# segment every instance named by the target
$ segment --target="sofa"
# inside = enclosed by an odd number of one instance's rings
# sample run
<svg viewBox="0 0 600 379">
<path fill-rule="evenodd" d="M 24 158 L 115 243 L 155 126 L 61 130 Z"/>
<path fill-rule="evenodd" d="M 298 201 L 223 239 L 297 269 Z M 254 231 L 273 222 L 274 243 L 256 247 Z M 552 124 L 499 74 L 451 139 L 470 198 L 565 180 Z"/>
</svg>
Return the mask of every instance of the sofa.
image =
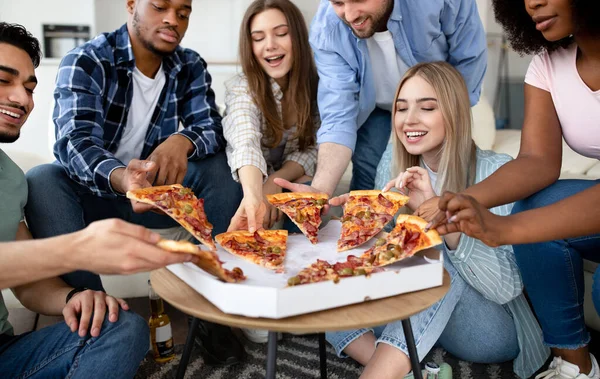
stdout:
<svg viewBox="0 0 600 379">
<path fill-rule="evenodd" d="M 480 148 L 507 154 L 514 157 L 518 154 L 520 143 L 520 130 L 496 130 L 493 111 L 487 99 L 483 98 L 472 110 L 474 123 L 473 138 Z M 127 298 L 147 296 L 147 281 L 149 277 L 148 272 L 126 276 L 102 276 L 103 283 L 108 293 L 121 298 Z M 600 178 L 600 163 L 596 160 L 580 156 L 564 144 L 561 178 L 569 178 L 592 179 Z M 595 311 L 591 299 L 591 278 L 597 264 L 585 261 L 585 267 L 586 298 L 585 311 L 587 324 L 600 332 L 600 318 Z M 10 149 L 10 145 L 3 145 L 3 149 L 25 172 L 32 167 L 49 161 L 32 153 L 25 153 Z M 158 231 L 164 238 L 180 239 L 187 238 L 187 232 L 181 228 L 177 227 Z M 351 175 L 351 165 L 346 171 L 340 183 L 336 189 L 335 194 L 340 194 L 348 191 Z M 9 290 L 4 290 L 3 295 L 9 309 L 21 306 Z M 49 128 L 53 127 L 49 123 Z"/>
</svg>

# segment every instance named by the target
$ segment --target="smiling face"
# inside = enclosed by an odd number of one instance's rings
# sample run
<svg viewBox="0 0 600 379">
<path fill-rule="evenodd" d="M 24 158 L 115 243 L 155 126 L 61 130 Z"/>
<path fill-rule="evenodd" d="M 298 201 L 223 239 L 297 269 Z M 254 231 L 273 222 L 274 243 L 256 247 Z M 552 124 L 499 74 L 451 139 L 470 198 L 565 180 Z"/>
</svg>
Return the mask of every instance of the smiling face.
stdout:
<svg viewBox="0 0 600 379">
<path fill-rule="evenodd" d="M 350 27 L 352 31 L 357 38 L 365 39 L 373 36 L 375 32 L 383 31 L 387 30 L 387 22 L 392 11 L 393 7 L 393 0 L 330 0 L 333 9 L 343 22 Z"/>
<path fill-rule="evenodd" d="M 525 5 L 527 13 L 531 16 L 536 25 L 536 29 L 541 32 L 546 40 L 551 41 L 558 41 L 572 34 L 575 28 L 573 20 L 573 13 L 571 7 L 571 0 L 525 0 Z"/>
<path fill-rule="evenodd" d="M 445 127 L 443 115 L 439 105 L 437 95 L 433 87 L 425 80 L 417 75 L 407 80 L 401 88 L 396 101 L 396 112 L 394 116 L 394 127 L 398 137 L 408 153 L 415 155 L 421 155 L 428 166 L 435 170 L 439 161 L 440 153 L 445 137 Z"/>
<path fill-rule="evenodd" d="M 6 43 L 0 43 L 0 142 L 8 143 L 16 141 L 20 134 L 20 130 L 27 119 L 34 106 L 33 96 L 33 92 L 37 84 L 37 80 L 34 72 L 34 66 L 30 57 L 24 50 Z"/>
<path fill-rule="evenodd" d="M 130 25 L 132 29 L 133 38 L 137 40 L 143 46 L 154 54 L 161 56 L 167 55 L 172 53 L 180 43 L 186 32 L 188 27 L 189 19 L 192 9 L 191 4 L 193 0 L 128 0 L 127 4 L 127 8 L 130 14 Z"/>
<path fill-rule="evenodd" d="M 293 57 L 292 41 L 289 32 L 289 26 L 285 16 L 279 9 L 269 9 L 255 15 L 250 24 L 250 32 L 252 45 L 252 49 L 254 57 L 266 74 L 277 81 L 280 86 L 287 87 L 287 82 L 288 74 L 292 67 Z"/>
</svg>

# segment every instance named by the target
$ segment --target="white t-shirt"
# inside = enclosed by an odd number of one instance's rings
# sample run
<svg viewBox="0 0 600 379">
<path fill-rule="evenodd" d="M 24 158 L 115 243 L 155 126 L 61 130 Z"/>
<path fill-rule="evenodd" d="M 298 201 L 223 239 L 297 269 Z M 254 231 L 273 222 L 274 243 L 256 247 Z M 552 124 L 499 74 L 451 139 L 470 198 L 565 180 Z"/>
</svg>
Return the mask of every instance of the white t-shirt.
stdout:
<svg viewBox="0 0 600 379">
<path fill-rule="evenodd" d="M 162 63 L 154 79 L 147 77 L 135 67 L 132 74 L 133 91 L 131 107 L 129 109 L 127 119 L 127 124 L 121 137 L 121 141 L 114 155 L 118 159 L 127 165 L 133 159 L 139 159 L 143 149 L 146 134 L 152 117 L 159 98 L 166 81 Z"/>
<path fill-rule="evenodd" d="M 578 72 L 576 64 L 577 54 L 577 44 L 572 44 L 566 48 L 560 48 L 550 53 L 544 52 L 534 57 L 529 66 L 525 79 L 526 83 L 550 93 L 559 119 L 564 139 L 573 150 L 582 155 L 591 158 L 600 159 L 600 90 L 592 91 L 581 78 Z"/>
<path fill-rule="evenodd" d="M 386 31 L 373 34 L 371 38 L 367 39 L 367 44 L 375 83 L 376 95 L 376 104 L 379 108 L 391 111 L 394 100 L 395 92 L 401 78 L 409 68 L 406 64 L 396 52 L 393 37 L 390 31 Z"/>
</svg>

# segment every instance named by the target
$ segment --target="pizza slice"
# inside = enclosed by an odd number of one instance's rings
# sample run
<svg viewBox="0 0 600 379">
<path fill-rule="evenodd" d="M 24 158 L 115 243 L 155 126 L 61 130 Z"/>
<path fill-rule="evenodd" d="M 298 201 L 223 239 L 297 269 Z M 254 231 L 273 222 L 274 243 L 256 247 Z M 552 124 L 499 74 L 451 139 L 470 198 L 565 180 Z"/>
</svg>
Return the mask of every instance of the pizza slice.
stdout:
<svg viewBox="0 0 600 379">
<path fill-rule="evenodd" d="M 409 198 L 406 196 L 396 192 L 387 192 L 383 193 L 377 190 L 350 191 L 348 200 L 344 206 L 344 214 L 342 218 L 342 227 L 340 237 L 337 243 L 337 250 L 341 252 L 354 248 L 363 244 L 375 236 L 390 222 L 401 207 L 408 202 Z"/>
<path fill-rule="evenodd" d="M 267 268 L 283 271 L 283 265 L 286 253 L 288 231 L 284 230 L 260 230 L 253 233 L 246 231 L 233 231 L 220 234 L 215 237 L 216 241 L 228 252 L 234 255 L 247 260 L 251 262 Z"/>
<path fill-rule="evenodd" d="M 377 239 L 375 246 L 365 252 L 361 257 L 371 265 L 375 267 L 388 265 L 414 255 L 416 252 L 441 244 L 442 240 L 437 231 L 431 230 L 424 232 L 427 221 L 417 216 L 402 214 L 397 218 L 395 228 L 384 238 Z"/>
<path fill-rule="evenodd" d="M 282 193 L 266 195 L 268 201 L 279 209 L 289 217 L 308 238 L 315 245 L 318 241 L 318 230 L 322 221 L 320 213 L 323 206 L 327 204 L 329 196 L 324 193 L 303 193 L 288 192 Z"/>
<path fill-rule="evenodd" d="M 126 192 L 127 198 L 152 205 L 164 212 L 180 224 L 202 243 L 214 251 L 216 248 L 211 235 L 213 226 L 208 220 L 204 210 L 204 200 L 196 197 L 190 188 L 186 188 L 179 184 L 143 188 Z"/>
<path fill-rule="evenodd" d="M 208 273 L 225 282 L 234 283 L 240 282 L 246 279 L 243 272 L 240 268 L 236 267 L 231 270 L 226 269 L 222 267 L 222 263 L 214 251 L 202 250 L 196 245 L 188 241 L 160 240 L 157 244 L 157 246 L 165 250 L 176 253 L 184 253 L 193 254 L 198 257 L 198 261 L 196 265 Z"/>
</svg>

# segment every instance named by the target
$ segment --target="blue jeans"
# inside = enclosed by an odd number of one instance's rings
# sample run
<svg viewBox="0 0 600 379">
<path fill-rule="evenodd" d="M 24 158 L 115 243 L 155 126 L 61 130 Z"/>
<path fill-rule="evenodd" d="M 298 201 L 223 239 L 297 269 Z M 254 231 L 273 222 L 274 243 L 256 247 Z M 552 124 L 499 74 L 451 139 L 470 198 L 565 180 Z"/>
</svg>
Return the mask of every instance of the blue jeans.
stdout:
<svg viewBox="0 0 600 379">
<path fill-rule="evenodd" d="M 378 164 L 387 145 L 390 137 L 391 127 L 391 113 L 376 107 L 364 124 L 357 130 L 357 139 L 355 149 L 352 158 L 353 167 L 352 178 L 350 185 L 350 190 L 369 190 L 374 188 L 376 172 Z"/>
<path fill-rule="evenodd" d="M 105 318 L 99 337 L 79 337 L 77 332 L 72 333 L 64 322 L 59 323 L 36 331 L 12 337 L 0 344 L 0 373 L 3 378 L 100 378 L 132 378 L 149 349 L 149 331 L 146 322 L 137 314 L 120 310 L 118 322 L 112 323 Z"/>
<path fill-rule="evenodd" d="M 511 315 L 506 307 L 488 300 L 472 287 L 465 282 L 455 269 L 446 255 L 444 265 L 451 277 L 451 285 L 447 294 L 438 302 L 410 319 L 420 361 L 424 358 L 433 346 L 439 345 L 459 359 L 480 363 L 498 363 L 512 360 L 517 357 L 519 350 L 516 329 Z M 342 352 L 350 343 L 362 335 L 370 331 L 374 333 L 378 343 L 385 343 L 397 348 L 408 355 L 408 350 L 400 320 L 389 324 L 370 329 L 326 333 L 326 337 L 341 358 L 345 356 Z"/>
<path fill-rule="evenodd" d="M 600 234 L 541 243 L 514 245 L 515 257 L 523 278 L 524 285 L 543 332 L 545 344 L 550 347 L 569 349 L 576 349 L 589 344 L 590 336 L 585 326 L 583 306 L 584 294 L 583 258 L 600 263 Z M 546 206 L 573 195 L 600 183 L 600 180 L 559 180 L 554 184 L 522 201 L 517 202 L 513 208 L 512 214 Z M 596 310 L 600 311 L 600 277 L 599 270 L 595 271 L 593 283 L 592 296 Z M 581 212 L 585 210 L 572 210 L 572 212 Z"/>
<path fill-rule="evenodd" d="M 34 238 L 45 238 L 70 233 L 83 229 L 93 221 L 110 218 L 119 218 L 137 224 L 156 229 L 172 227 L 178 224 L 168 216 L 151 212 L 140 214 L 133 212 L 129 199 L 122 196 L 115 199 L 101 198 L 70 178 L 62 166 L 56 163 L 38 166 L 30 170 L 27 174 L 29 189 L 29 197 L 25 211 L 28 224 Z M 242 198 L 241 186 L 233 180 L 224 151 L 213 156 L 197 161 L 190 161 L 183 185 L 191 188 L 198 197 L 205 199 L 205 209 L 208 219 L 214 225 L 213 234 L 225 232 Z M 99 276 L 90 272 L 79 271 L 67 274 L 62 277 L 68 284 L 75 287 L 82 286 L 96 290 L 102 290 L 102 284 Z"/>
</svg>

